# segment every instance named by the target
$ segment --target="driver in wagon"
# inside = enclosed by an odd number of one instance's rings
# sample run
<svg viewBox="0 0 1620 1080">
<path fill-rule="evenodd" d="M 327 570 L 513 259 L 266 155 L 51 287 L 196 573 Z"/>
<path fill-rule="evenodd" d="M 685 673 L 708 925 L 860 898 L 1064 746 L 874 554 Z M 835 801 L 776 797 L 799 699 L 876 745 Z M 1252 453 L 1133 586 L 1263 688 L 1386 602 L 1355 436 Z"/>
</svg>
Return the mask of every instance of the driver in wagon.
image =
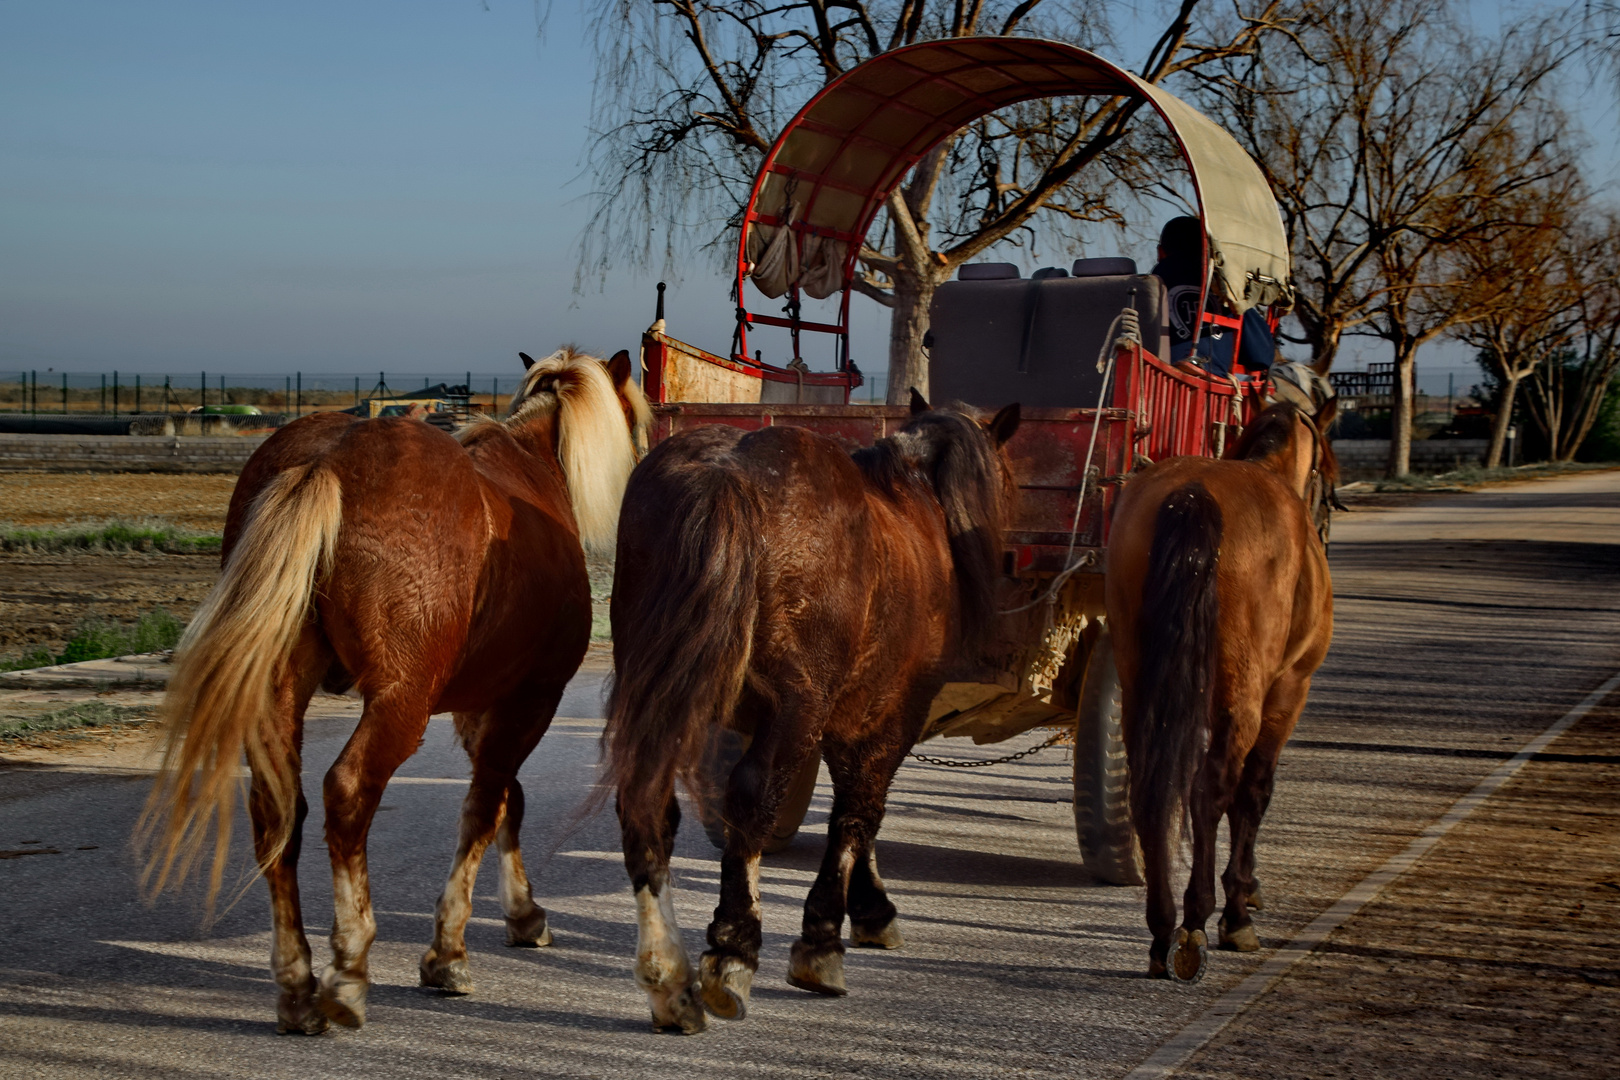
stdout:
<svg viewBox="0 0 1620 1080">
<path fill-rule="evenodd" d="M 1199 294 L 1206 276 L 1202 224 L 1197 216 L 1180 216 L 1167 221 L 1161 231 L 1153 273 L 1165 282 L 1169 315 L 1171 364 L 1188 374 L 1211 375 L 1225 379 L 1233 374 L 1234 335 L 1220 326 L 1208 326 L 1200 337 L 1197 327 Z M 1253 307 L 1243 315 L 1237 363 L 1250 372 L 1265 372 L 1271 367 L 1276 354 L 1275 338 L 1262 310 Z M 1214 288 L 1208 299 L 1214 314 L 1230 314 Z"/>
</svg>

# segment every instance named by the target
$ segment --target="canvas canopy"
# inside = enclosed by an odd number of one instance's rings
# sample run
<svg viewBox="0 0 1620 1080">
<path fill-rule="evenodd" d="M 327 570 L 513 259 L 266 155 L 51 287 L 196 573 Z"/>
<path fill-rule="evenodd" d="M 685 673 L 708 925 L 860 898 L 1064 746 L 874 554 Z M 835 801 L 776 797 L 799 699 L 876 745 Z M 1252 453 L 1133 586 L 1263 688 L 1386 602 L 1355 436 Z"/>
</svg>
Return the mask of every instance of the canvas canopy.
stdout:
<svg viewBox="0 0 1620 1080">
<path fill-rule="evenodd" d="M 819 299 L 846 288 L 864 236 L 892 190 L 928 151 L 965 125 L 1000 108 L 1031 99 L 1079 95 L 1119 95 L 1146 101 L 1161 117 L 1181 149 L 1192 176 L 1217 281 L 1237 313 L 1287 297 L 1289 264 L 1287 244 L 1277 207 L 1260 169 L 1228 133 L 1177 97 L 1084 50 L 1059 42 L 1027 38 L 981 37 L 931 41 L 885 53 L 842 74 L 815 96 L 776 139 L 759 172 L 745 219 L 739 266 L 767 296 L 780 296 L 792 285 Z"/>
</svg>

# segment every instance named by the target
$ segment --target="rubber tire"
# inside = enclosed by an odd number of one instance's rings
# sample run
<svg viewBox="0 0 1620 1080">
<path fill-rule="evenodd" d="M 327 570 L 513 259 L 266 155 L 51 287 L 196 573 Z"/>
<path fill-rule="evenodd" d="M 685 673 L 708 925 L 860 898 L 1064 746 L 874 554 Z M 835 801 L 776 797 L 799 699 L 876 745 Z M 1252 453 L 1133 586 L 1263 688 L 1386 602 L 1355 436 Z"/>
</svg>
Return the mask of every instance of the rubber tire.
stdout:
<svg viewBox="0 0 1620 1080">
<path fill-rule="evenodd" d="M 725 848 L 725 830 L 721 811 L 731 772 L 751 743 L 751 738 L 725 728 L 713 728 L 703 764 L 704 779 L 709 791 L 718 795 L 701 808 L 702 823 L 706 836 L 717 849 Z M 814 794 L 821 758 L 818 750 L 809 759 L 784 796 L 774 828 L 763 849 L 766 854 L 778 853 L 791 845 L 806 815 Z"/>
<path fill-rule="evenodd" d="M 1130 820 L 1128 766 L 1122 734 L 1122 703 L 1111 638 L 1106 627 L 1095 641 L 1088 656 L 1077 719 L 1074 759 L 1074 811 L 1077 839 L 1083 864 L 1098 882 L 1120 885 L 1142 885 L 1145 881 L 1142 853 Z"/>
</svg>

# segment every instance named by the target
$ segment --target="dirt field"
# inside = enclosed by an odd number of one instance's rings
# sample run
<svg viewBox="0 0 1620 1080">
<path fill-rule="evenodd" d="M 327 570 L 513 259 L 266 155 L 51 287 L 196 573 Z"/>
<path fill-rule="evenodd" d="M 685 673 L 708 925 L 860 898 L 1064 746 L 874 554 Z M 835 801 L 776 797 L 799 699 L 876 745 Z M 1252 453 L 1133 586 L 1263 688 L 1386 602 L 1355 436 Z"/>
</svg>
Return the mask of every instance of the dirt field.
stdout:
<svg viewBox="0 0 1620 1080">
<path fill-rule="evenodd" d="M 226 511 L 236 480 L 235 476 L 98 473 L 20 473 L 0 473 L 0 524 L 43 527 L 110 519 L 156 518 L 192 530 L 217 533 L 223 529 Z"/>
</svg>

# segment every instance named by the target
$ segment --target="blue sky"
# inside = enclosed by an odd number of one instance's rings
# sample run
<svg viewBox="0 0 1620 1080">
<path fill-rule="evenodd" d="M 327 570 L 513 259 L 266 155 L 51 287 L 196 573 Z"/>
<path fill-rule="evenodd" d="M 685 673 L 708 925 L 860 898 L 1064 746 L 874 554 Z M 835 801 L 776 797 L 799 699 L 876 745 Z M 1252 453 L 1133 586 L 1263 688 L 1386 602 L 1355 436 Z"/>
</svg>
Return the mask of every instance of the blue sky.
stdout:
<svg viewBox="0 0 1620 1080">
<path fill-rule="evenodd" d="M 593 67 L 576 0 L 558 0 L 541 35 L 529 0 L 245 3 L 0 0 L 0 368 L 143 372 L 498 372 L 514 368 L 516 350 L 543 351 L 568 340 L 602 352 L 631 347 L 651 316 L 657 270 L 616 272 L 603 290 L 574 291 L 575 248 L 589 186 L 581 175 Z M 701 265 L 684 274 L 670 294 L 670 332 L 718 351 L 730 340 L 728 281 Z M 869 371 L 883 366 L 886 337 L 880 309 L 857 298 L 855 357 Z M 1437 355 L 1424 366 L 1430 389 L 1444 390 L 1443 367 L 1462 371 L 1458 360 Z M 1134 5 L 1120 5 L 1127 36 Z"/>
</svg>

